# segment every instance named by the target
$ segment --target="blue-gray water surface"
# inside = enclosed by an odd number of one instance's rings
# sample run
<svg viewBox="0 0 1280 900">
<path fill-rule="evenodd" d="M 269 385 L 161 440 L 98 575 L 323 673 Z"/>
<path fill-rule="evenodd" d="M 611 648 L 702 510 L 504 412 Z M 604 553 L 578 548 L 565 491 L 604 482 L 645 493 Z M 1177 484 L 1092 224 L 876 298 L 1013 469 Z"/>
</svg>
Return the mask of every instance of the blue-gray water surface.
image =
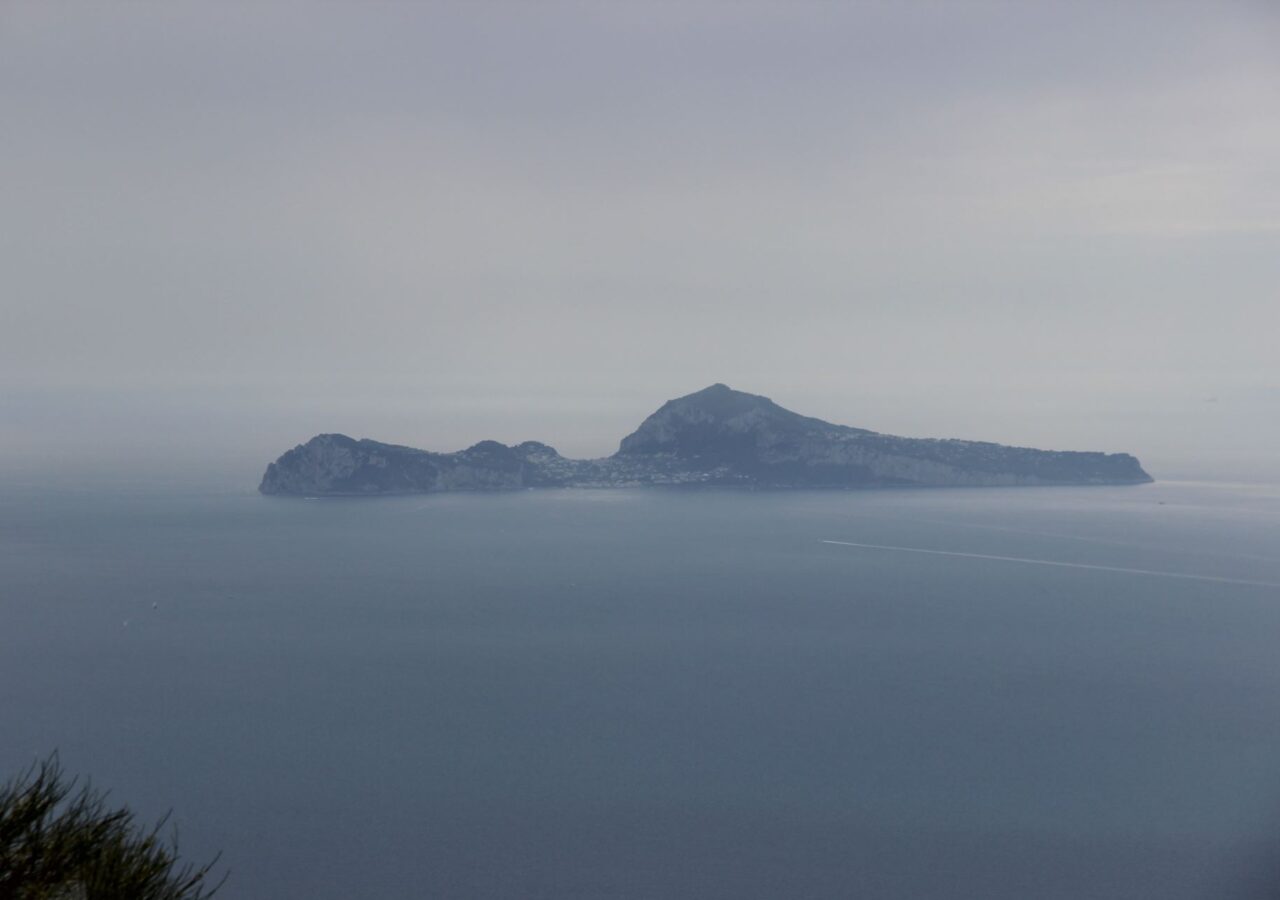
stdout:
<svg viewBox="0 0 1280 900">
<path fill-rule="evenodd" d="M 68 770 L 87 774 L 150 819 L 172 807 L 185 857 L 224 851 L 227 898 L 401 898 L 1254 898 L 1280 893 L 1280 490 L 1186 483 L 1123 488 L 759 493 L 718 491 L 556 491 L 305 502 L 241 494 L 6 490 L 0 496 L 0 766 L 12 774 L 56 748 Z"/>
</svg>

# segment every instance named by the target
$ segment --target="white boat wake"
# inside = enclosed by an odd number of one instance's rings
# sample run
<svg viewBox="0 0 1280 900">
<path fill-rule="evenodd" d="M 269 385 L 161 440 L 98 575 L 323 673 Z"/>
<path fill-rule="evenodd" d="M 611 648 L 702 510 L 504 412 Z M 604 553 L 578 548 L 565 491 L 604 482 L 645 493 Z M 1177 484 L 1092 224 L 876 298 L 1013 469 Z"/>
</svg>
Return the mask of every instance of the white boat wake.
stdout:
<svg viewBox="0 0 1280 900">
<path fill-rule="evenodd" d="M 1101 571 L 1229 584 L 1280 589 L 1280 583 L 1206 575 L 1103 565 L 963 552 L 832 540 L 824 540 L 820 543 L 874 550 L 903 552 L 1049 566 Z"/>
</svg>

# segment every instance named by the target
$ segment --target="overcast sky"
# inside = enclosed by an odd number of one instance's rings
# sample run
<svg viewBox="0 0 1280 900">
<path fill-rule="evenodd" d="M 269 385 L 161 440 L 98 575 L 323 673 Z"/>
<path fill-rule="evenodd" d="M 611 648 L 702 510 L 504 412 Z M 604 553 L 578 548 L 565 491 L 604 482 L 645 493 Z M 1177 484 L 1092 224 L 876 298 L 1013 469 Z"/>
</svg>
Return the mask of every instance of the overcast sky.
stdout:
<svg viewBox="0 0 1280 900">
<path fill-rule="evenodd" d="M 570 455 L 602 455 L 663 400 L 721 381 L 833 421 L 913 436 L 956 436 L 1054 448 L 1134 451 L 1159 476 L 1280 477 L 1280 4 L 1268 2 L 748 3 L 99 3 L 5 2 L 0 14 L 0 451 L 10 468 L 78 467 L 164 459 L 256 477 L 269 458 L 323 430 L 447 450 L 484 438 L 545 440 Z"/>
</svg>

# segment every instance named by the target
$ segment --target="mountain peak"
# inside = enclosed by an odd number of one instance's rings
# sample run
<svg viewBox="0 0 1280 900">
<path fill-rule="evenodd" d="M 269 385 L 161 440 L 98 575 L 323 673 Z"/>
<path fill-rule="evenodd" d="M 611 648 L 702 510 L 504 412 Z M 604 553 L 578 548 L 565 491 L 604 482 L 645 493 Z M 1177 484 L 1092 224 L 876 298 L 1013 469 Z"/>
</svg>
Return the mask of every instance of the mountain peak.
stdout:
<svg viewBox="0 0 1280 900">
<path fill-rule="evenodd" d="M 802 434 L 839 430 L 838 426 L 791 412 L 766 397 L 734 390 L 723 383 L 717 383 L 698 391 L 669 401 L 646 419 L 636 431 L 622 440 L 617 455 L 669 454 L 682 457 L 715 458 L 737 456 L 763 446 L 794 438 Z"/>
<path fill-rule="evenodd" d="M 668 401 L 664 408 L 674 405 L 683 406 L 695 406 L 721 414 L 731 414 L 759 407 L 773 407 L 779 409 L 769 398 L 735 390 L 722 383 L 717 383 L 700 390 Z"/>
</svg>

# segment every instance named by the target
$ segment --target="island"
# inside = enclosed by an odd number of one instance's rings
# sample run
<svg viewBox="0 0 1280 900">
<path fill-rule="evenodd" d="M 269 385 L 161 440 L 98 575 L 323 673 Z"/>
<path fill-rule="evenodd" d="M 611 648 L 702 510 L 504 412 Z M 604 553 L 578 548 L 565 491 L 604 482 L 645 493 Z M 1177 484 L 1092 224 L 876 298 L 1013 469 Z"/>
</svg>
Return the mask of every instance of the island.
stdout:
<svg viewBox="0 0 1280 900">
<path fill-rule="evenodd" d="M 754 488 L 852 488 L 906 486 L 1000 486 L 1138 484 L 1153 481 L 1132 454 L 1041 450 L 968 440 L 906 438 L 828 422 L 794 413 L 765 398 L 717 384 L 665 403 L 622 440 L 617 453 L 601 459 L 569 459 L 546 444 L 530 440 L 512 447 L 489 439 L 457 452 L 434 452 L 336 434 L 321 434 L 285 453 L 268 466 L 258 489 L 262 494 L 300 496 L 353 496 L 556 487 L 727 486 Z"/>
</svg>

